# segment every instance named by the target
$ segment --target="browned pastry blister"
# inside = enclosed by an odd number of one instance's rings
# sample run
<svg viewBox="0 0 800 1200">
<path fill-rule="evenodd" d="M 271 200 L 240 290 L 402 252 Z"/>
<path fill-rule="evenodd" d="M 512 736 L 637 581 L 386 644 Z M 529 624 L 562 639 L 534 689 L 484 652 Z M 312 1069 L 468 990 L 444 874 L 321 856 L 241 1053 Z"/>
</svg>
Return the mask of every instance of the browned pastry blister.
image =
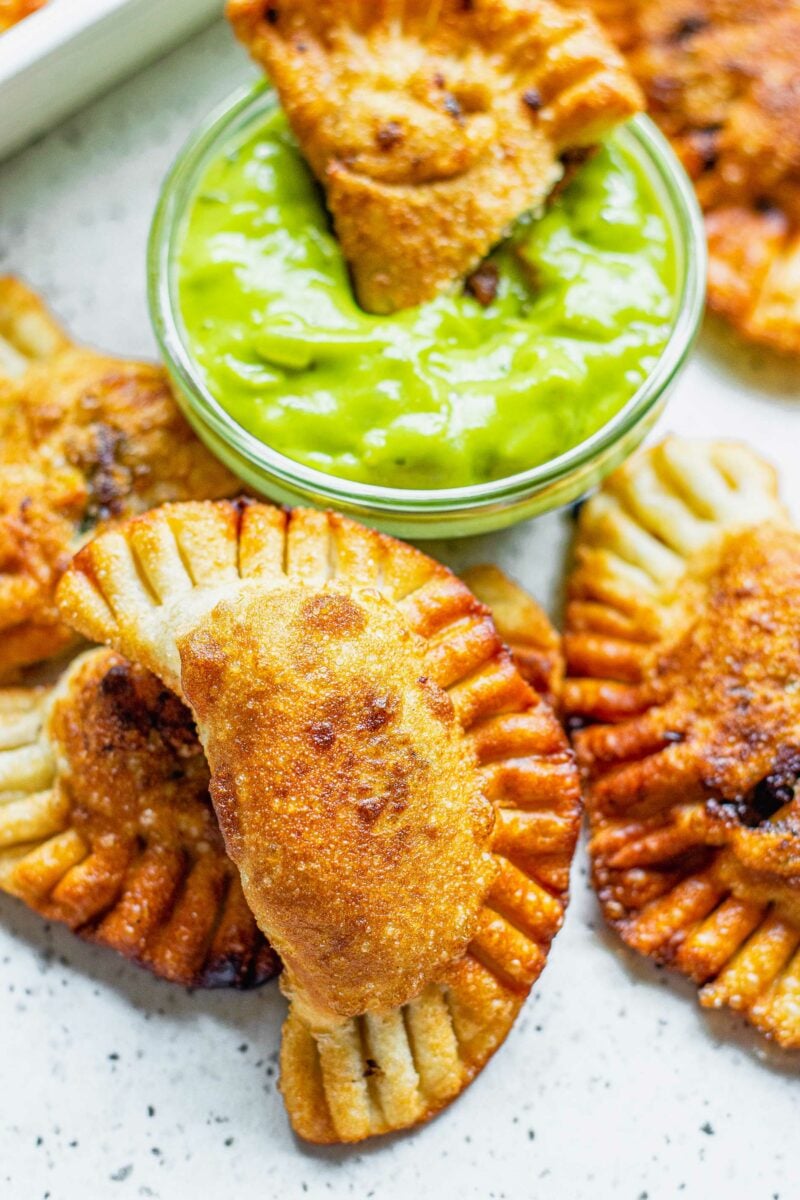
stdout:
<svg viewBox="0 0 800 1200">
<path fill-rule="evenodd" d="M 389 312 L 421 303 L 473 270 L 523 212 L 541 205 L 562 174 L 561 155 L 590 144 L 640 107 L 640 95 L 621 58 L 589 14 L 569 11 L 548 0 L 366 0 L 345 5 L 333 0 L 228 0 L 227 11 L 236 33 L 269 74 L 306 159 L 323 186 L 345 258 L 350 264 L 359 301 L 368 311 Z"/>
<path fill-rule="evenodd" d="M 791 527 L 777 494 L 774 472 L 747 448 L 731 443 L 672 440 L 637 455 L 612 476 L 582 511 L 567 611 L 564 711 L 576 730 L 573 743 L 588 780 L 586 795 L 595 886 L 606 916 L 632 948 L 678 968 L 701 985 L 700 1002 L 709 1007 L 732 1006 L 784 1047 L 800 1047 L 800 630 L 800 533 Z"/>
<path fill-rule="evenodd" d="M 34 293 L 13 278 L 0 278 L 0 680 L 12 680 L 15 670 L 60 652 L 75 638 L 59 619 L 54 600 L 55 585 L 72 554 L 96 529 L 165 500 L 218 497 L 239 490 L 232 476 L 201 446 L 180 413 L 160 367 L 121 361 L 73 346 Z"/>
<path fill-rule="evenodd" d="M 209 774 L 189 711 L 155 677 L 105 648 L 86 652 L 74 661 L 54 687 L 0 689 L 0 889 L 21 899 L 47 919 L 65 922 L 80 936 L 112 948 L 166 980 L 194 987 L 252 987 L 276 975 L 280 966 L 246 905 L 237 870 L 228 858 L 208 794 Z"/>
<path fill-rule="evenodd" d="M 522 679 L 483 605 L 449 571 L 420 552 L 335 514 L 221 503 L 166 505 L 102 535 L 82 550 L 59 585 L 61 611 L 77 628 L 157 672 L 192 708 L 211 769 L 213 799 L 230 855 L 240 869 L 247 901 L 284 963 L 283 985 L 291 1002 L 282 1045 L 282 1089 L 293 1125 L 302 1136 L 317 1142 L 351 1141 L 424 1121 L 460 1093 L 505 1038 L 562 921 L 579 813 L 579 788 L 573 758 L 551 709 Z"/>
<path fill-rule="evenodd" d="M 797 85 L 797 65 L 800 60 L 800 4 L 795 0 L 765 0 L 757 5 L 740 0 L 677 0 L 666 5 L 658 0 L 593 0 L 592 9 L 622 50 L 645 93 L 651 114 L 667 133 L 694 182 L 706 219 L 710 259 L 709 300 L 712 308 L 730 320 L 745 336 L 786 352 L 800 354 L 800 96 Z"/>
</svg>

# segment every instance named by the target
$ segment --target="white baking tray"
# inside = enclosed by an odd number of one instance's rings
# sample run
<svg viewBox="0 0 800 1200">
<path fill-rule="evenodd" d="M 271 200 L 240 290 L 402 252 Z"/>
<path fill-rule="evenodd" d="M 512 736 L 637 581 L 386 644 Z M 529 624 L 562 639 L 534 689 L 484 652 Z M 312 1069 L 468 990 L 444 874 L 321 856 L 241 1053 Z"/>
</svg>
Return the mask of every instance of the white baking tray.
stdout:
<svg viewBox="0 0 800 1200">
<path fill-rule="evenodd" d="M 223 12 L 224 0 L 49 0 L 48 4 L 0 36 L 0 159 L 23 146 L 141 65 L 164 52 Z"/>
</svg>

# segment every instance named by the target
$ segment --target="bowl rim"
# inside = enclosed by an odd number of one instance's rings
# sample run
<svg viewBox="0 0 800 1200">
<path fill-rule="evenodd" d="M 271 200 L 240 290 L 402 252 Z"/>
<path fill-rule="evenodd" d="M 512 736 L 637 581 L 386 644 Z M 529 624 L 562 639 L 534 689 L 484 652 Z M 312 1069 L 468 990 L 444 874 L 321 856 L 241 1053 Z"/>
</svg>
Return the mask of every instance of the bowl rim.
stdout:
<svg viewBox="0 0 800 1200">
<path fill-rule="evenodd" d="M 684 366 L 697 338 L 705 306 L 707 253 L 703 219 L 691 182 L 668 142 L 648 116 L 640 113 L 613 132 L 637 149 L 637 160 L 659 192 L 681 260 L 674 321 L 667 341 L 648 377 L 611 419 L 582 442 L 546 462 L 498 480 L 452 488 L 412 489 L 379 486 L 329 474 L 285 455 L 246 430 L 221 405 L 206 384 L 182 334 L 173 289 L 175 239 L 191 193 L 211 153 L 238 121 L 244 126 L 278 101 L 272 88 L 264 81 L 241 87 L 215 107 L 184 144 L 163 182 L 150 229 L 147 256 L 147 293 L 151 320 L 162 356 L 189 410 L 188 415 L 234 449 L 258 474 L 281 486 L 304 491 L 325 502 L 347 501 L 377 513 L 402 516 L 459 514 L 533 496 L 585 467 L 624 438 L 658 402 Z"/>
</svg>

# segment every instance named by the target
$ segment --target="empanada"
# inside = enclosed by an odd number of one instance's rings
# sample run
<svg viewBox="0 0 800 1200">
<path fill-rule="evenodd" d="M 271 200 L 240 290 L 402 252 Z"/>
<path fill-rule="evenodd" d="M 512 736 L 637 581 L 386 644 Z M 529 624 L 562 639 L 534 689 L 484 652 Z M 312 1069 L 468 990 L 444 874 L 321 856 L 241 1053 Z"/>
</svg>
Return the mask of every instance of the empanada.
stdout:
<svg viewBox="0 0 800 1200">
<path fill-rule="evenodd" d="M 237 870 L 227 857 L 208 793 L 209 773 L 188 709 L 153 676 L 107 649 L 87 651 L 72 663 L 54 688 L 0 688 L 0 889 L 17 896 L 46 918 L 65 922 L 82 937 L 113 948 L 167 980 L 199 987 L 252 987 L 276 975 L 280 966 L 245 903 Z"/>
<path fill-rule="evenodd" d="M 77 628 L 154 670 L 190 702 L 212 770 L 212 795 L 229 852 L 240 869 L 247 901 L 285 963 L 284 986 L 292 1002 L 282 1048 L 282 1088 L 294 1128 L 314 1142 L 351 1141 L 425 1120 L 462 1090 L 506 1035 L 561 923 L 578 820 L 579 790 L 572 756 L 551 710 L 520 677 L 486 610 L 449 571 L 415 549 L 333 514 L 223 503 L 166 505 L 102 535 L 82 550 L 60 583 L 61 611 Z"/>
<path fill-rule="evenodd" d="M 550 0 L 360 0 L 346 6 L 335 0 L 228 0 L 228 12 L 236 33 L 270 75 L 302 151 L 323 186 L 345 258 L 351 266 L 358 300 L 367 311 L 386 313 L 419 304 L 466 275 L 484 258 L 520 214 L 541 205 L 562 174 L 561 154 L 591 144 L 640 107 L 640 95 L 617 53 L 588 14 L 566 11 Z"/>
<path fill-rule="evenodd" d="M 631 947 L 673 965 L 703 985 L 700 1000 L 707 1006 L 731 1005 L 784 1046 L 800 1047 L 800 811 L 796 792 L 800 768 L 800 533 L 793 529 L 777 496 L 774 472 L 743 445 L 670 439 L 630 460 L 581 512 L 574 570 L 570 580 L 565 641 L 568 674 L 562 698 L 580 762 L 586 772 L 594 880 L 605 914 Z"/>
<path fill-rule="evenodd" d="M 160 367 L 124 362 L 73 346 L 34 293 L 12 278 L 0 279 L 0 680 L 9 679 L 16 668 L 47 658 L 65 648 L 73 637 L 59 620 L 53 597 L 57 580 L 73 553 L 97 528 L 166 500 L 219 497 L 237 491 L 240 485 L 200 444 L 179 412 Z"/>
<path fill-rule="evenodd" d="M 764 0 L 756 5 L 740 0 L 680 0 L 666 4 L 658 0 L 592 0 L 595 13 L 628 56 L 629 65 L 645 91 L 651 113 L 671 139 L 695 184 L 706 218 L 710 257 L 709 300 L 711 307 L 729 319 L 746 337 L 792 353 L 800 353 L 800 90 L 797 85 L 800 56 L 800 3 L 796 0 Z"/>
</svg>

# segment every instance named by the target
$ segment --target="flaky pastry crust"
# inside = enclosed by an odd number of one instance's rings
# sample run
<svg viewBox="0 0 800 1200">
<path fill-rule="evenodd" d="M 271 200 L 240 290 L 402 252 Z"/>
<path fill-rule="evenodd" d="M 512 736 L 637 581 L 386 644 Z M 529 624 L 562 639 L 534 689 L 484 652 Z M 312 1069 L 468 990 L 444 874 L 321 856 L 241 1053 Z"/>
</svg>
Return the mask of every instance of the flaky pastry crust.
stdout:
<svg viewBox="0 0 800 1200">
<path fill-rule="evenodd" d="M 157 672 L 191 703 L 212 770 L 212 793 L 229 852 L 241 868 L 246 897 L 285 963 L 284 985 L 292 1001 L 282 1047 L 282 1088 L 294 1129 L 313 1142 L 353 1141 L 425 1120 L 460 1092 L 503 1039 L 545 961 L 548 945 L 562 919 L 580 804 L 576 770 L 562 732 L 549 707 L 522 681 L 486 610 L 453 574 L 420 552 L 334 514 L 222 503 L 166 505 L 99 537 L 82 550 L 59 585 L 61 610 L 86 636 L 108 641 Z"/>
<path fill-rule="evenodd" d="M 796 787 L 800 769 L 800 644 L 797 607 L 800 584 L 800 533 L 791 528 L 777 496 L 774 472 L 742 445 L 670 440 L 626 463 L 582 511 L 567 610 L 565 712 L 576 727 L 574 745 L 589 782 L 586 794 L 595 885 L 606 916 L 630 946 L 676 967 L 702 985 L 701 1003 L 713 1007 L 731 1005 L 783 1046 L 800 1047 L 800 828 Z"/>
<path fill-rule="evenodd" d="M 189 711 L 155 677 L 107 649 L 88 651 L 73 662 L 53 688 L 0 688 L 0 888 L 20 898 L 47 919 L 63 921 L 82 937 L 112 948 L 169 981 L 196 987 L 254 987 L 277 974 L 279 964 L 246 905 L 237 870 L 228 858 L 208 794 L 209 774 Z"/>
<path fill-rule="evenodd" d="M 73 553 L 94 531 L 165 500 L 218 497 L 239 490 L 232 476 L 201 446 L 180 414 L 160 367 L 124 362 L 73 346 L 35 294 L 14 278 L 0 279 L 0 680 L 8 680 L 18 668 L 44 659 L 66 648 L 74 637 L 59 619 L 54 600 L 55 584 Z"/>
<path fill-rule="evenodd" d="M 593 0 L 592 9 L 628 58 L 631 68 L 644 90 L 651 113 L 671 139 L 695 185 L 706 219 L 710 258 L 709 304 L 747 337 L 785 352 L 800 353 L 800 94 L 797 87 L 797 64 L 800 59 L 800 4 L 795 0 L 765 0 L 757 5 L 738 0 L 680 0 L 667 4 L 654 0 Z"/>
<path fill-rule="evenodd" d="M 518 215 L 541 204 L 562 175 L 560 155 L 589 145 L 640 107 L 640 95 L 617 53 L 588 14 L 567 11 L 549 0 L 404 0 L 362 0 L 345 6 L 336 0 L 229 0 L 227 10 L 236 33 L 271 77 L 305 157 L 323 186 L 345 258 L 350 264 L 359 301 L 367 311 L 390 312 L 421 303 L 468 274 L 504 235 Z"/>
</svg>

